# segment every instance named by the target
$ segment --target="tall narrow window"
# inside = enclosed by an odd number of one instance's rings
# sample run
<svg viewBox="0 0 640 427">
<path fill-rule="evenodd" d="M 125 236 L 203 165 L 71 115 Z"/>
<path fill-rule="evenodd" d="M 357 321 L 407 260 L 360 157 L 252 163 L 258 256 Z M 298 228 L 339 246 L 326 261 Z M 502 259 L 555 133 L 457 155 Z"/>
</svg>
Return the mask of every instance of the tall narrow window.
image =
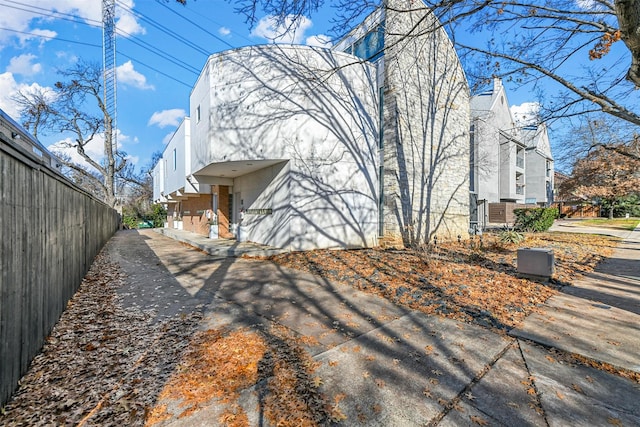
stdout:
<svg viewBox="0 0 640 427">
<path fill-rule="evenodd" d="M 199 104 L 196 109 L 196 123 L 199 123 L 201 119 L 201 108 Z"/>
<path fill-rule="evenodd" d="M 175 147 L 173 150 L 173 170 L 175 171 L 177 168 L 177 152 Z"/>
</svg>

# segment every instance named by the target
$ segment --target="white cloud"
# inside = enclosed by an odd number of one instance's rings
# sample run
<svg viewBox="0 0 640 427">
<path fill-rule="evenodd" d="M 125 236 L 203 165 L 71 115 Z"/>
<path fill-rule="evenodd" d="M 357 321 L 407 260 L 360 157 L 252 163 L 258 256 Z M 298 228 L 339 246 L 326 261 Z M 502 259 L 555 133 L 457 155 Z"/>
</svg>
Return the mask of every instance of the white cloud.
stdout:
<svg viewBox="0 0 640 427">
<path fill-rule="evenodd" d="M 50 88 L 41 86 L 37 83 L 33 83 L 29 85 L 25 84 L 18 84 L 15 79 L 13 73 L 9 72 L 0 74 L 0 107 L 4 112 L 17 121 L 19 121 L 19 109 L 17 103 L 12 98 L 20 91 L 27 93 L 34 91 L 42 93 L 50 92 L 52 95 L 54 91 Z"/>
<path fill-rule="evenodd" d="M 75 146 L 75 138 L 68 137 L 48 146 L 47 149 L 55 153 L 61 153 L 69 157 L 73 162 L 83 166 L 90 170 L 95 169 L 87 163 L 82 156 L 79 155 Z M 84 148 L 86 154 L 93 160 L 98 163 L 102 162 L 104 158 L 104 135 L 98 132 L 93 138 Z M 128 135 L 123 134 L 121 130 L 117 128 L 117 145 L 119 150 L 123 150 L 123 143 L 131 139 Z M 124 156 L 134 164 L 139 162 L 139 156 L 128 155 Z"/>
<path fill-rule="evenodd" d="M 539 114 L 541 106 L 538 102 L 526 102 L 519 105 L 515 105 L 511 106 L 511 112 L 517 125 L 520 126 L 537 125 L 539 122 Z"/>
<path fill-rule="evenodd" d="M 49 37 L 55 37 L 57 33 L 50 30 L 39 28 L 31 27 L 36 21 L 38 26 L 43 27 L 49 22 L 56 20 L 56 13 L 51 13 L 45 19 L 40 15 L 18 8 L 4 7 L 0 16 L 0 28 L 6 28 L 12 30 L 37 34 Z M 99 2 L 87 0 L 31 0 L 28 4 L 55 12 L 76 15 L 85 20 L 102 21 L 102 10 Z M 132 34 L 139 34 L 144 33 L 144 29 L 127 8 L 134 8 L 134 0 L 118 0 L 116 10 L 116 27 Z M 18 39 L 22 43 L 32 39 L 39 39 L 33 35 L 21 34 L 10 31 L 0 31 L 0 51 L 11 40 Z M 40 39 L 43 43 L 47 39 Z"/>
<path fill-rule="evenodd" d="M 33 60 L 36 59 L 36 56 L 32 54 L 24 54 L 19 56 L 11 58 L 8 66 L 6 71 L 10 72 L 14 74 L 19 74 L 29 76 L 42 72 L 42 65 L 39 63 L 33 63 Z"/>
<path fill-rule="evenodd" d="M 229 28 L 225 27 L 221 27 L 218 31 L 220 35 L 224 36 L 228 36 L 231 32 L 231 30 Z"/>
<path fill-rule="evenodd" d="M 140 157 L 138 156 L 127 155 L 125 158 L 126 158 L 128 162 L 135 165 L 139 164 Z"/>
<path fill-rule="evenodd" d="M 167 145 L 171 140 L 175 133 L 176 132 L 172 132 L 166 135 L 165 136 L 162 141 L 163 143 L 163 145 Z"/>
<path fill-rule="evenodd" d="M 578 7 L 584 10 L 595 10 L 600 9 L 600 5 L 594 0 L 576 0 L 575 2 Z"/>
<path fill-rule="evenodd" d="M 73 162 L 86 167 L 91 170 L 94 170 L 77 151 L 77 150 L 74 146 L 76 143 L 74 138 L 68 137 L 46 147 L 48 150 L 54 153 L 59 153 L 64 155 L 60 157 L 68 156 L 72 162 Z M 99 163 L 104 159 L 104 138 L 102 134 L 97 134 L 84 148 L 85 153 L 93 160 Z"/>
<path fill-rule="evenodd" d="M 186 115 L 185 110 L 181 109 L 170 109 L 157 112 L 154 112 L 148 123 L 149 126 L 156 125 L 162 128 L 169 126 L 177 127 L 182 121 Z"/>
<path fill-rule="evenodd" d="M 126 37 L 129 35 L 144 34 L 146 33 L 146 29 L 140 25 L 135 16 L 127 12 L 123 12 L 117 20 L 116 25 L 116 29 L 124 32 L 123 36 Z"/>
<path fill-rule="evenodd" d="M 147 90 L 153 90 L 155 89 L 153 85 L 147 84 L 145 76 L 135 70 L 131 60 L 130 60 L 116 68 L 118 82 L 127 85 L 140 89 Z"/>
<path fill-rule="evenodd" d="M 16 94 L 18 90 L 18 86 L 11 72 L 6 72 L 1 74 L 0 75 L 0 109 L 1 109 L 12 118 L 17 119 L 19 114 L 17 106 L 11 97 Z"/>
<path fill-rule="evenodd" d="M 304 33 L 313 25 L 311 20 L 303 16 L 294 23 L 293 15 L 287 16 L 282 23 L 278 25 L 276 17 L 269 15 L 261 19 L 250 35 L 262 38 L 274 43 L 300 44 L 305 40 Z"/>
<path fill-rule="evenodd" d="M 41 47 L 48 41 L 53 38 L 57 37 L 57 32 L 51 30 L 41 29 L 32 29 L 28 31 L 31 34 L 18 34 L 17 36 L 19 40 L 21 45 L 24 46 L 27 41 L 34 40 L 39 40 L 39 46 Z"/>
<path fill-rule="evenodd" d="M 332 46 L 331 38 L 327 36 L 322 34 L 318 34 L 320 35 L 316 35 L 308 37 L 307 38 L 305 42 L 306 45 L 320 47 L 328 48 Z"/>
</svg>

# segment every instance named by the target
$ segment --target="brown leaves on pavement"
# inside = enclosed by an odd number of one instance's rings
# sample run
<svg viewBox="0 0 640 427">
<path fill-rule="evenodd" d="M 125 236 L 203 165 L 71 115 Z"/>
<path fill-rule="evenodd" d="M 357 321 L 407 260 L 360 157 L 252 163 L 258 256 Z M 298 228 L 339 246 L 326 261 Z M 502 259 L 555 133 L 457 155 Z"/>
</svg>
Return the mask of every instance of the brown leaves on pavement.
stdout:
<svg viewBox="0 0 640 427">
<path fill-rule="evenodd" d="M 332 420 L 340 419 L 342 415 L 326 396 L 318 391 L 322 381 L 314 373 L 318 365 L 304 349 L 298 345 L 296 340 L 286 328 L 275 325 L 266 330 L 250 330 L 246 328 L 235 330 L 216 329 L 199 332 L 195 334 L 176 371 L 160 394 L 160 403 L 152 412 L 146 423 L 150 426 L 173 417 L 184 417 L 209 404 L 224 404 L 224 410 L 218 421 L 219 426 L 248 426 L 248 418 L 238 401 L 241 392 L 255 386 L 264 415 L 275 426 L 309 426 L 326 425 Z M 168 411 L 167 401 L 178 402 L 181 413 L 173 414 Z"/>
<path fill-rule="evenodd" d="M 518 246 L 500 243 L 497 236 L 488 235 L 468 241 L 443 243 L 429 251 L 368 249 L 360 250 L 322 250 L 286 253 L 267 258 L 281 265 L 310 272 L 335 282 L 346 284 L 358 289 L 384 297 L 404 306 L 424 312 L 500 329 L 516 327 L 527 315 L 536 310 L 557 291 L 558 285 L 569 284 L 582 274 L 591 271 L 603 257 L 611 254 L 618 240 L 605 236 L 559 233 L 528 234 L 521 247 L 541 247 L 553 249 L 556 262 L 556 270 L 550 285 L 518 277 L 516 263 Z"/>
<path fill-rule="evenodd" d="M 100 425 L 105 426 L 142 425 L 162 385 L 168 378 L 178 360 L 198 319 L 198 315 L 183 316 L 162 322 L 154 322 L 152 313 L 121 307 L 116 291 L 123 281 L 122 271 L 102 252 L 96 258 L 89 272 L 45 343 L 42 352 L 34 358 L 17 391 L 0 414 L 0 425 L 7 426 L 62 425 Z"/>
</svg>

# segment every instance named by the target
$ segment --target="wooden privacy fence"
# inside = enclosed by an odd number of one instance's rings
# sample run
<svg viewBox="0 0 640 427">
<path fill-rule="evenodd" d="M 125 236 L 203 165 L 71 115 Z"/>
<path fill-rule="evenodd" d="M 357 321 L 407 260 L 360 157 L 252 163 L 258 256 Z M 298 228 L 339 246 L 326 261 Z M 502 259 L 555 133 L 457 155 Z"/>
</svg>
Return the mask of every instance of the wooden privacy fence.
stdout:
<svg viewBox="0 0 640 427">
<path fill-rule="evenodd" d="M 560 202 L 553 205 L 558 208 L 560 217 L 565 218 L 596 218 L 600 216 L 600 206 L 596 205 L 586 204 L 582 202 Z"/>
<path fill-rule="evenodd" d="M 26 150 L 0 138 L 0 406 L 6 403 L 32 359 L 40 350 L 46 337 L 64 310 L 67 302 L 79 287 L 95 256 L 118 228 L 119 216 L 115 211 L 77 188 Z"/>
</svg>

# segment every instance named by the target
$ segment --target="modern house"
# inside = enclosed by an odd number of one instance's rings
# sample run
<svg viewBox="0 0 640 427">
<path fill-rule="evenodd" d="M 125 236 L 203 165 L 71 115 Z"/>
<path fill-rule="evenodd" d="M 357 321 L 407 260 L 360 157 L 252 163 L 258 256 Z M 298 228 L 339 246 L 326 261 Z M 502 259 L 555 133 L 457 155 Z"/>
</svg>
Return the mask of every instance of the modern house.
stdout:
<svg viewBox="0 0 640 427">
<path fill-rule="evenodd" d="M 552 154 L 546 125 L 544 123 L 536 126 L 528 126 L 521 129 L 521 137 L 526 146 L 525 153 L 525 161 L 526 173 L 525 202 L 529 204 L 536 204 L 542 207 L 548 207 L 554 200 L 554 160 Z"/>
<path fill-rule="evenodd" d="M 215 222 L 218 237 L 247 240 L 293 250 L 333 247 L 367 247 L 382 244 L 409 245 L 425 243 L 435 236 L 450 238 L 467 234 L 469 217 L 468 181 L 469 95 L 467 82 L 452 44 L 426 7 L 416 7 L 412 1 L 400 0 L 386 10 L 378 10 L 331 49 L 275 45 L 246 47 L 214 54 L 208 60 L 190 95 L 190 120 L 186 118 L 169 143 L 154 171 L 154 200 L 169 204 L 168 226 L 205 234 Z"/>
<path fill-rule="evenodd" d="M 515 120 L 511 112 L 505 89 L 500 79 L 494 79 L 492 88 L 476 95 L 471 98 L 471 123 L 470 202 L 471 228 L 482 227 L 490 222 L 511 222 L 513 209 L 520 206 L 549 206 L 553 199 L 553 186 L 554 166 L 546 124 L 522 127 Z"/>
<path fill-rule="evenodd" d="M 470 183 L 471 199 L 471 216 L 472 226 L 478 223 L 484 224 L 488 215 L 488 204 L 493 203 L 506 202 L 525 203 L 525 146 L 520 137 L 520 131 L 512 115 L 504 86 L 500 79 L 494 79 L 493 88 L 472 97 L 471 102 L 471 150 L 472 154 Z"/>
</svg>

